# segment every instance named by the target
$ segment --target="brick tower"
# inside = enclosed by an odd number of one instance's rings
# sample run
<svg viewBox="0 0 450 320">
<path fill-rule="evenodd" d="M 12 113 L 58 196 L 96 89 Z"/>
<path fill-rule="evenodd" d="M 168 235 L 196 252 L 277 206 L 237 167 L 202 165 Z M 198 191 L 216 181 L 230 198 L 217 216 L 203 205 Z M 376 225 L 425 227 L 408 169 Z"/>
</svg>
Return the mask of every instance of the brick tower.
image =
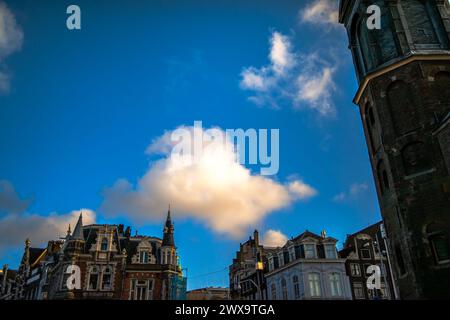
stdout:
<svg viewBox="0 0 450 320">
<path fill-rule="evenodd" d="M 450 89 L 450 8 L 448 0 L 340 0 L 339 21 L 346 27 L 359 85 L 354 101 L 359 107 L 382 214 L 388 234 L 395 276 L 402 299 L 450 297 Z M 378 5 L 381 10 L 381 29 L 370 30 L 367 26 L 367 8 L 371 5 Z"/>
</svg>

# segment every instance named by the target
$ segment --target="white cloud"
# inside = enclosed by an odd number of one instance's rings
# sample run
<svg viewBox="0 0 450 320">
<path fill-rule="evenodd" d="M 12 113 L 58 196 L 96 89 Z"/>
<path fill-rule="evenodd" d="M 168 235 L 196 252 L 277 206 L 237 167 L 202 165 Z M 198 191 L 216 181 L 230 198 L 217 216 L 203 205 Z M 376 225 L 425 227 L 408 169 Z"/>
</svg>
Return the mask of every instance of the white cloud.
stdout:
<svg viewBox="0 0 450 320">
<path fill-rule="evenodd" d="M 355 183 L 350 186 L 348 191 L 342 192 L 334 196 L 332 200 L 335 202 L 344 202 L 354 200 L 367 193 L 369 189 L 369 185 L 366 183 Z"/>
<path fill-rule="evenodd" d="M 329 67 L 322 67 L 320 70 L 312 73 L 307 72 L 300 74 L 297 79 L 298 89 L 298 94 L 297 99 L 302 102 L 307 102 L 309 107 L 316 110 L 323 115 L 332 115 L 335 111 L 333 103 L 331 99 L 331 94 L 335 87 L 332 77 L 334 70 Z"/>
<path fill-rule="evenodd" d="M 40 246 L 45 245 L 48 240 L 54 240 L 66 235 L 69 223 L 73 229 L 81 211 L 83 214 L 83 224 L 91 224 L 95 222 L 95 212 L 89 209 L 81 209 L 62 214 L 52 213 L 46 216 L 26 213 L 22 214 L 8 214 L 0 218 L 0 250 L 6 247 L 17 246 L 23 244 L 25 239 L 29 238 L 32 242 L 32 246 Z"/>
<path fill-rule="evenodd" d="M 280 108 L 280 103 L 287 103 L 296 109 L 306 108 L 314 110 L 323 116 L 331 116 L 335 114 L 335 107 L 331 98 L 336 88 L 333 78 L 335 68 L 331 66 L 328 62 L 321 58 L 318 52 L 306 54 L 294 50 L 291 40 L 289 37 L 278 32 L 273 32 L 270 39 L 269 59 L 270 63 L 260 68 L 252 67 L 243 68 L 240 84 L 241 88 L 251 92 L 251 96 L 247 99 L 258 106 L 269 106 L 275 108 Z M 302 63 L 296 63 L 297 60 Z"/>
<path fill-rule="evenodd" d="M 248 89 L 256 91 L 265 91 L 269 88 L 270 78 L 267 77 L 265 70 L 260 70 L 250 67 L 251 68 L 244 69 L 241 74 L 242 79 L 241 82 L 241 88 Z"/>
<path fill-rule="evenodd" d="M 9 91 L 10 87 L 10 77 L 8 74 L 1 70 L 4 66 L 4 61 L 6 57 L 21 49 L 23 42 L 23 32 L 20 27 L 17 23 L 14 15 L 9 9 L 4 2 L 0 2 L 0 93 L 5 93 Z"/>
<path fill-rule="evenodd" d="M 291 51 L 291 44 L 290 39 L 286 36 L 278 32 L 273 32 L 270 42 L 271 43 L 270 58 L 274 72 L 277 74 L 282 75 L 293 66 L 295 62 L 294 55 Z"/>
<path fill-rule="evenodd" d="M 300 181 L 292 181 L 287 185 L 278 182 L 269 178 L 253 174 L 247 169 L 236 161 L 236 154 L 233 150 L 220 143 L 211 143 L 203 147 L 202 154 L 196 162 L 179 162 L 167 152 L 174 145 L 166 139 L 171 132 L 167 132 L 159 139 L 155 140 L 146 150 L 156 152 L 166 151 L 162 158 L 152 163 L 144 176 L 139 179 L 136 188 L 126 180 L 119 180 L 111 187 L 104 191 L 104 202 L 101 209 L 106 215 L 118 215 L 124 213 L 136 222 L 147 222 L 151 220 L 161 220 L 164 216 L 169 202 L 177 218 L 194 218 L 206 225 L 216 232 L 238 238 L 244 236 L 248 228 L 256 224 L 269 214 L 285 207 L 299 199 L 305 200 L 314 196 L 316 190 Z M 202 134 L 207 134 L 207 130 L 202 130 Z M 223 130 L 215 128 L 224 134 Z"/>
<path fill-rule="evenodd" d="M 300 18 L 301 22 L 308 23 L 323 25 L 333 26 L 338 27 L 338 14 L 339 16 L 338 7 L 338 1 L 328 0 L 314 0 L 309 4 L 302 10 L 300 12 Z"/>
<path fill-rule="evenodd" d="M 270 247 L 281 247 L 285 245 L 288 240 L 288 239 L 282 232 L 278 230 L 274 230 L 270 229 L 264 235 L 262 240 L 262 244 L 265 246 Z"/>
<path fill-rule="evenodd" d="M 288 188 L 291 193 L 295 198 L 300 199 L 307 199 L 317 195 L 317 190 L 306 184 L 302 181 L 300 180 L 296 180 L 290 183 L 289 182 Z"/>
</svg>

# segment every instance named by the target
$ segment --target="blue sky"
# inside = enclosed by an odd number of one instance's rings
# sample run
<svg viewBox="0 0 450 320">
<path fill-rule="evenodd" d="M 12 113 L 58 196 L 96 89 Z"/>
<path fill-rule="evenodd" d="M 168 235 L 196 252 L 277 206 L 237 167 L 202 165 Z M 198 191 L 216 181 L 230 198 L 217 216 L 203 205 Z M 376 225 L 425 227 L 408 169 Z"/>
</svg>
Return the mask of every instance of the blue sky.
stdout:
<svg viewBox="0 0 450 320">
<path fill-rule="evenodd" d="M 39 230 L 46 236 L 74 217 L 73 212 L 82 208 L 91 209 L 98 223 L 126 223 L 136 227 L 140 233 L 161 236 L 168 194 L 159 199 L 154 190 L 136 187 L 160 158 L 145 152 L 148 146 L 166 132 L 183 125 L 192 126 L 195 120 L 201 120 L 204 127 L 280 129 L 280 170 L 276 176 L 266 178 L 283 189 L 293 178 L 315 189 L 317 194 L 306 199 L 292 199 L 274 209 L 256 208 L 265 214 L 245 227 L 245 235 L 238 236 L 220 228 L 209 214 L 221 216 L 220 201 L 210 203 L 201 215 L 176 205 L 186 200 L 174 200 L 172 207 L 175 224 L 175 237 L 183 266 L 188 268 L 188 288 L 210 285 L 227 285 L 227 268 L 239 246 L 257 227 L 263 236 L 268 230 L 279 231 L 290 238 L 307 229 L 318 233 L 323 229 L 342 242 L 345 236 L 380 219 L 374 186 L 358 109 L 352 103 L 356 82 L 345 31 L 334 22 L 335 7 L 331 1 L 244 1 L 76 1 L 82 12 L 82 30 L 69 31 L 66 27 L 66 9 L 73 1 L 0 1 L 0 10 L 18 32 L 9 36 L 0 30 L 0 205 L 0 261 L 17 267 L 26 233 Z M 127 212 L 126 205 L 116 212 L 105 210 L 106 194 L 119 179 L 126 179 L 133 192 L 140 189 L 138 197 L 148 191 L 159 204 L 149 208 L 159 212 Z M 245 71 L 252 73 L 257 82 L 244 82 Z M 272 50 L 278 38 L 282 58 Z M 151 181 L 151 186 L 160 187 L 165 181 Z M 33 245 L 43 244 L 37 234 Z M 276 73 L 277 63 L 285 69 Z M 216 271 L 220 271 L 207 276 L 195 276 Z M 251 177 L 255 177 L 258 171 L 251 170 Z M 47 218 L 53 227 L 46 228 Z"/>
</svg>

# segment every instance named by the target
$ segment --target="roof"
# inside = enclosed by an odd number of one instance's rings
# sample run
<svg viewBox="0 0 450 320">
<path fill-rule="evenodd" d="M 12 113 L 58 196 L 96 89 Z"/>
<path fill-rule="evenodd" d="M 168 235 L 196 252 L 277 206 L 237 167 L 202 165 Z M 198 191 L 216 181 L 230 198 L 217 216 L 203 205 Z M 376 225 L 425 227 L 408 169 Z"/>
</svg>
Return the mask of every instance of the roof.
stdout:
<svg viewBox="0 0 450 320">
<path fill-rule="evenodd" d="M 322 238 L 322 236 L 321 236 L 309 231 L 310 230 L 306 230 L 306 231 L 302 233 L 296 237 L 290 240 L 294 242 L 300 241 L 304 239 L 309 237 L 312 238 L 322 241 L 327 240 L 325 241 L 330 241 L 337 242 L 338 240 L 334 238 L 330 237 Z"/>
<path fill-rule="evenodd" d="M 344 249 L 347 247 L 352 246 L 353 240 L 358 234 L 367 234 L 373 237 L 377 234 L 380 229 L 380 225 L 384 222 L 380 221 L 361 230 L 349 235 L 348 234 L 344 244 Z"/>
</svg>

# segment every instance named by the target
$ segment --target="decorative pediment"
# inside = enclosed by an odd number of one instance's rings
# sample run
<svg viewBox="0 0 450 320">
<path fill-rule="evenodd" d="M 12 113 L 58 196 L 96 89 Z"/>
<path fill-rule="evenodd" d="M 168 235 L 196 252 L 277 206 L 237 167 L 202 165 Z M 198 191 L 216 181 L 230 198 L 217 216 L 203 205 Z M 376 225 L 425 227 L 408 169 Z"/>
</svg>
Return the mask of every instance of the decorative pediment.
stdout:
<svg viewBox="0 0 450 320">
<path fill-rule="evenodd" d="M 372 240 L 372 237 L 370 235 L 361 233 L 357 235 L 356 238 L 360 240 Z"/>
</svg>

